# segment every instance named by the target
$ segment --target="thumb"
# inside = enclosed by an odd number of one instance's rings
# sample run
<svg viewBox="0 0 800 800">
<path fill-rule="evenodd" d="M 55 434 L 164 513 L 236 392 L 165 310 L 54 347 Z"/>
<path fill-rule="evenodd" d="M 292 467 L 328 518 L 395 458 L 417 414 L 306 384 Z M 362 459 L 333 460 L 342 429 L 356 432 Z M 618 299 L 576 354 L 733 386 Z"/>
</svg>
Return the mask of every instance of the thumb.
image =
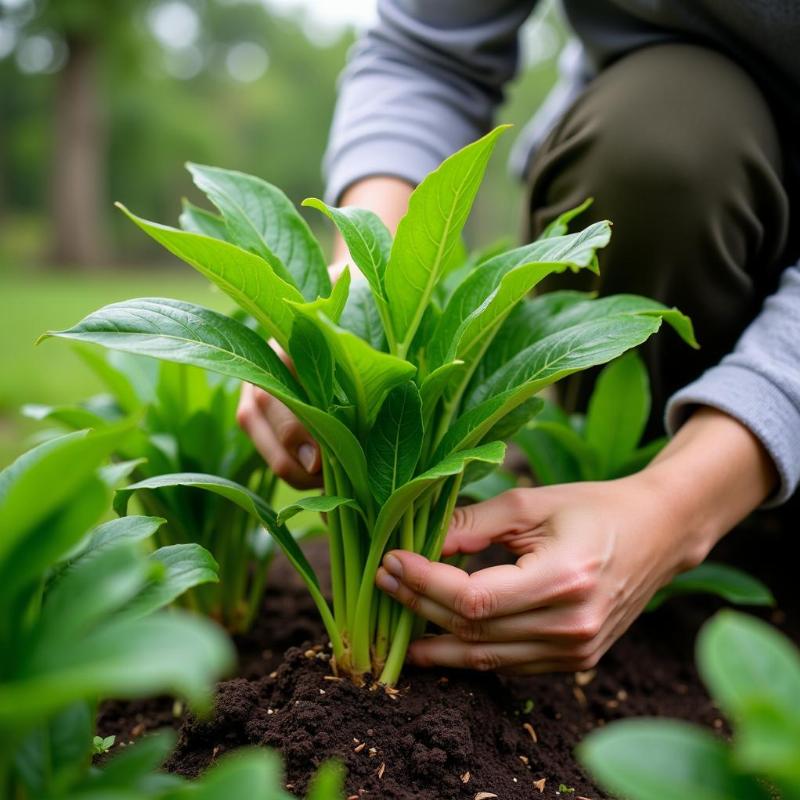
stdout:
<svg viewBox="0 0 800 800">
<path fill-rule="evenodd" d="M 493 498 L 473 505 L 457 507 L 447 534 L 442 553 L 445 558 L 458 553 L 470 554 L 482 551 L 495 542 L 507 543 L 513 538 L 537 526 L 542 518 L 542 507 L 534 500 L 539 489 L 520 488 L 507 491 Z"/>
</svg>

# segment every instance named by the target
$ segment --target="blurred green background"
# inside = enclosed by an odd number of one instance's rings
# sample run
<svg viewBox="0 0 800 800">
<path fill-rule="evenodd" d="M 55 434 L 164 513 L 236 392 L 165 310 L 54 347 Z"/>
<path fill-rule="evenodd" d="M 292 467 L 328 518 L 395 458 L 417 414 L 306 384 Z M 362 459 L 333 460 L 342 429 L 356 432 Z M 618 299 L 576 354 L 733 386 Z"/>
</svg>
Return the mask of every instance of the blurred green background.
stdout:
<svg viewBox="0 0 800 800">
<path fill-rule="evenodd" d="M 33 341 L 42 331 L 70 325 L 98 306 L 128 297 L 152 295 L 182 298 L 221 309 L 227 306 L 191 269 L 168 257 L 112 208 L 117 199 L 147 218 L 175 223 L 182 195 L 196 198 L 182 164 L 189 160 L 243 170 L 276 183 L 296 201 L 323 192 L 320 167 L 335 99 L 336 80 L 356 35 L 374 18 L 374 0 L 345 0 L 329 3 L 301 0 L 0 0 L 0 457 L 1 466 L 20 452 L 36 426 L 18 415 L 21 404 L 78 401 L 99 389 L 91 375 L 63 342 L 49 341 L 36 348 Z M 550 4 L 545 4 L 522 32 L 522 67 L 497 120 L 523 126 L 555 80 L 555 61 L 565 34 Z M 516 241 L 520 232 L 522 187 L 507 172 L 507 156 L 514 136 L 503 139 L 467 230 L 469 245 L 480 246 L 502 237 Z M 327 243 L 330 233 L 315 215 L 308 219 Z"/>
</svg>

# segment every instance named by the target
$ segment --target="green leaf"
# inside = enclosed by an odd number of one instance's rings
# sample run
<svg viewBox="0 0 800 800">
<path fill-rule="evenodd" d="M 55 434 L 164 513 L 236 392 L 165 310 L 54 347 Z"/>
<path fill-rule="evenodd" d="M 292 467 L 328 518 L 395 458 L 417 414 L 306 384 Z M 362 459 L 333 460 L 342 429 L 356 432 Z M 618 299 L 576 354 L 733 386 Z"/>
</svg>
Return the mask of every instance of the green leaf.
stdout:
<svg viewBox="0 0 800 800">
<path fill-rule="evenodd" d="M 588 198 L 578 206 L 565 212 L 560 215 L 548 225 L 547 225 L 538 238 L 538 240 L 542 240 L 564 235 L 568 232 L 570 222 L 593 204 L 593 198 Z"/>
<path fill-rule="evenodd" d="M 356 407 L 362 420 L 369 422 L 376 414 L 388 392 L 393 388 L 413 376 L 417 369 L 412 364 L 396 357 L 376 350 L 355 335 L 336 325 L 324 315 L 318 312 L 307 317 L 325 337 L 337 363 L 337 376 L 347 396 Z M 296 307 L 299 312 L 303 313 L 302 307 Z"/>
<path fill-rule="evenodd" d="M 461 490 L 460 496 L 468 498 L 476 502 L 481 502 L 490 499 L 516 487 L 518 483 L 517 477 L 514 473 L 500 469 L 494 469 L 483 477 L 470 483 Z"/>
<path fill-rule="evenodd" d="M 138 226 L 175 255 L 193 267 L 218 286 L 242 308 L 256 319 L 283 348 L 287 348 L 293 317 L 286 301 L 303 302 L 303 296 L 294 286 L 282 279 L 268 263 L 261 258 L 232 244 L 198 234 L 182 231 L 139 218 L 120 205 L 123 212 Z"/>
<path fill-rule="evenodd" d="M 175 736 L 173 732 L 161 730 L 138 739 L 135 743 L 117 751 L 112 758 L 104 762 L 102 769 L 91 773 L 86 787 L 94 791 L 101 790 L 112 791 L 121 787 L 129 788 L 136 785 L 142 778 L 146 779 L 159 768 L 174 746 Z"/>
<path fill-rule="evenodd" d="M 590 321 L 553 334 L 523 350 L 471 392 L 464 402 L 465 411 L 448 431 L 437 449 L 439 456 L 474 445 L 501 419 L 542 389 L 576 371 L 601 364 L 640 344 L 659 328 L 661 320 L 656 317 L 621 316 Z"/>
<path fill-rule="evenodd" d="M 299 379 L 313 404 L 324 410 L 330 406 L 334 391 L 334 361 L 331 349 L 324 334 L 314 322 L 301 315 L 295 321 L 289 343 L 289 351 Z"/>
<path fill-rule="evenodd" d="M 519 432 L 515 438 L 516 443 L 523 449 L 539 482 L 545 485 L 583 480 L 596 480 L 600 479 L 597 455 L 582 437 L 567 424 L 553 420 L 537 419 L 532 422 L 528 429 Z"/>
<path fill-rule="evenodd" d="M 287 368 L 274 352 L 256 333 L 245 326 L 215 311 L 179 301 L 160 298 L 142 298 L 108 305 L 89 315 L 73 327 L 62 331 L 50 332 L 46 335 L 94 343 L 128 352 L 196 366 L 257 384 L 271 393 L 299 397 L 299 386 Z"/>
<path fill-rule="evenodd" d="M 282 526 L 290 519 L 300 512 L 328 513 L 343 505 L 358 509 L 358 505 L 353 499 L 328 495 L 302 497 L 283 508 L 277 513 L 277 523 Z"/>
<path fill-rule="evenodd" d="M 78 345 L 74 345 L 74 351 L 100 379 L 113 395 L 121 410 L 128 414 L 134 413 L 141 409 L 143 404 L 143 398 L 133 381 L 124 371 L 113 364 L 107 354 L 96 349 Z"/>
<path fill-rule="evenodd" d="M 227 479 L 212 475 L 189 473 L 180 473 L 153 477 L 116 491 L 114 509 L 119 515 L 124 515 L 131 495 L 136 491 L 178 486 L 191 487 L 208 491 L 226 498 L 257 518 L 275 540 L 304 581 L 323 616 L 327 610 L 327 604 L 321 592 L 319 582 L 313 569 L 288 529 L 278 522 L 277 515 L 265 502 L 261 497 L 247 488 Z"/>
<path fill-rule="evenodd" d="M 644 432 L 650 412 L 651 401 L 647 368 L 635 352 L 628 352 L 604 368 L 598 378 L 589 402 L 586 418 L 585 434 L 586 440 L 596 454 L 599 463 L 600 479 L 610 477 L 634 452 Z"/>
<path fill-rule="evenodd" d="M 292 303 L 295 313 L 299 311 L 307 316 L 320 312 L 333 322 L 338 323 L 348 300 L 351 282 L 350 268 L 346 265 L 339 278 L 335 284 L 329 296 L 304 303 Z"/>
<path fill-rule="evenodd" d="M 92 478 L 99 464 L 113 452 L 128 433 L 128 428 L 111 428 L 98 432 L 80 431 L 52 439 L 25 453 L 0 473 L 0 529 L 4 533 L 0 539 L 0 561 L 8 554 L 26 533 L 43 521 L 53 512 L 72 497 L 74 492 Z"/>
<path fill-rule="evenodd" d="M 192 542 L 163 546 L 150 555 L 150 561 L 163 567 L 163 574 L 158 575 L 156 579 L 150 581 L 124 609 L 120 614 L 125 617 L 143 617 L 170 604 L 189 589 L 202 584 L 219 582 L 219 566 L 209 551 L 200 545 Z"/>
<path fill-rule="evenodd" d="M 545 336 L 551 333 L 576 324 L 609 316 L 626 315 L 658 317 L 671 326 L 682 339 L 693 348 L 699 347 L 694 334 L 693 326 L 690 319 L 676 308 L 669 308 L 656 301 L 636 295 L 621 294 L 570 304 L 559 313 L 549 318 L 543 326 L 540 335 Z"/>
<path fill-rule="evenodd" d="M 409 381 L 394 388 L 386 397 L 367 439 L 366 453 L 371 492 L 381 506 L 398 487 L 408 482 L 414 474 L 421 452 L 423 433 L 422 408 L 420 394 L 415 384 Z"/>
<path fill-rule="evenodd" d="M 209 237 L 232 243 L 229 232 L 222 217 L 192 204 L 185 197 L 182 201 L 182 212 L 179 218 L 179 226 L 185 231 L 199 234 Z"/>
<path fill-rule="evenodd" d="M 275 753 L 259 748 L 243 748 L 222 758 L 191 786 L 191 793 L 180 793 L 179 798 L 190 797 L 194 800 L 221 800 L 226 797 L 235 800 L 292 800 L 291 796 L 283 790 L 283 769 L 279 758 Z"/>
<path fill-rule="evenodd" d="M 82 406 L 76 405 L 53 406 L 38 404 L 26 404 L 21 409 L 22 415 L 32 420 L 41 421 L 56 422 L 65 427 L 74 430 L 101 427 L 107 424 L 108 420 Z"/>
<path fill-rule="evenodd" d="M 585 267 L 593 268 L 596 250 L 607 245 L 612 231 L 609 222 L 599 222 L 579 233 L 543 241 L 538 241 L 496 256 L 483 264 L 464 280 L 453 294 L 444 311 L 431 341 L 429 357 L 429 364 L 437 365 L 455 357 L 467 360 L 474 355 L 475 345 L 488 332 L 493 334 L 517 303 L 531 291 L 542 279 L 555 272 L 561 272 L 568 268 L 576 271 Z"/>
<path fill-rule="evenodd" d="M 704 562 L 698 566 L 678 575 L 666 586 L 657 592 L 648 604 L 647 609 L 653 611 L 673 596 L 696 593 L 706 593 L 716 595 L 731 603 L 742 605 L 775 606 L 775 599 L 768 587 L 756 578 L 741 570 L 729 565 L 713 562 Z"/>
<path fill-rule="evenodd" d="M 344 768 L 339 762 L 327 761 L 322 764 L 312 780 L 309 790 L 306 796 L 306 800 L 341 800 L 344 796 L 344 790 L 345 772 Z"/>
<path fill-rule="evenodd" d="M 423 423 L 426 431 L 429 427 L 437 404 L 445 393 L 466 371 L 465 362 L 457 360 L 443 364 L 430 373 L 423 381 L 420 390 L 423 412 Z"/>
<path fill-rule="evenodd" d="M 0 683 L 0 726 L 28 724 L 77 699 L 101 696 L 127 698 L 151 696 L 164 692 L 176 692 L 187 697 L 198 711 L 208 710 L 211 701 L 213 681 L 234 665 L 234 652 L 223 632 L 208 621 L 173 610 L 158 613 L 142 619 L 117 621 L 113 619 L 69 646 L 56 649 L 51 648 L 37 659 L 36 669 L 29 671 L 23 676 Z"/>
<path fill-rule="evenodd" d="M 379 308 L 368 284 L 362 281 L 354 281 L 346 304 L 339 322 L 340 327 L 353 333 L 377 350 L 387 351 L 387 339 Z"/>
<path fill-rule="evenodd" d="M 127 517 L 111 520 L 98 526 L 90 533 L 87 544 L 76 557 L 77 558 L 92 551 L 125 541 L 143 541 L 151 536 L 167 521 L 163 518 L 133 515 Z"/>
<path fill-rule="evenodd" d="M 616 722 L 592 733 L 578 746 L 577 757 L 607 791 L 630 800 L 703 800 L 766 800 L 770 794 L 754 780 L 737 774 L 725 744 L 704 729 L 673 720 L 630 719 Z"/>
<path fill-rule="evenodd" d="M 308 301 L 329 294 L 331 287 L 325 258 L 319 245 L 306 223 L 283 192 L 260 178 L 229 170 L 189 163 L 187 167 L 196 185 L 205 193 L 222 214 L 232 239 L 240 246 L 255 253 L 272 265 L 277 273 L 297 286 Z"/>
<path fill-rule="evenodd" d="M 737 759 L 745 768 L 776 777 L 800 778 L 800 767 L 797 756 L 800 739 L 800 652 L 794 644 L 767 623 L 754 617 L 724 609 L 703 627 L 699 635 L 697 645 L 697 663 L 702 677 L 722 711 L 733 720 L 737 734 L 736 745 Z"/>
<path fill-rule="evenodd" d="M 455 248 L 459 245 L 461 232 L 471 209 L 490 156 L 498 137 L 509 126 L 501 126 L 448 158 L 422 181 L 410 197 L 408 211 L 399 224 L 384 277 L 385 292 L 401 356 L 407 352 L 434 289 L 443 273 Z"/>
<path fill-rule="evenodd" d="M 363 274 L 376 298 L 384 298 L 383 280 L 392 244 L 391 234 L 378 216 L 369 210 L 352 207 L 337 208 L 329 206 L 317 198 L 309 198 L 303 201 L 302 205 L 315 208 L 334 222 L 344 241 L 355 265 Z"/>
</svg>

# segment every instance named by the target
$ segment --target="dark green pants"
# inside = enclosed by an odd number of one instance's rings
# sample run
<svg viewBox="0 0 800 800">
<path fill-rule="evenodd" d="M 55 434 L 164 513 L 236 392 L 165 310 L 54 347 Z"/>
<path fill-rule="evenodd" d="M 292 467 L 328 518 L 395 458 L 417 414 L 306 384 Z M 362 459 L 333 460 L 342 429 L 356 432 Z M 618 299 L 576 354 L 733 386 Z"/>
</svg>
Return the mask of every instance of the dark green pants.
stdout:
<svg viewBox="0 0 800 800">
<path fill-rule="evenodd" d="M 732 350 L 740 333 L 756 315 L 765 296 L 775 289 L 780 272 L 797 254 L 789 239 L 789 200 L 779 128 L 758 87 L 736 64 L 714 51 L 692 45 L 666 44 L 635 51 L 607 68 L 587 88 L 537 153 L 530 172 L 531 237 L 535 237 L 549 219 L 589 197 L 596 198 L 592 207 L 577 221 L 581 224 L 608 218 L 615 224 L 611 244 L 602 255 L 599 279 L 587 273 L 557 277 L 546 288 L 578 288 L 607 294 L 635 292 L 678 307 L 693 319 L 702 350 L 692 351 L 665 328 L 644 349 L 653 387 L 654 428 L 658 425 L 666 398 Z M 586 382 L 579 379 L 568 388 L 568 402 L 585 400 Z"/>
</svg>

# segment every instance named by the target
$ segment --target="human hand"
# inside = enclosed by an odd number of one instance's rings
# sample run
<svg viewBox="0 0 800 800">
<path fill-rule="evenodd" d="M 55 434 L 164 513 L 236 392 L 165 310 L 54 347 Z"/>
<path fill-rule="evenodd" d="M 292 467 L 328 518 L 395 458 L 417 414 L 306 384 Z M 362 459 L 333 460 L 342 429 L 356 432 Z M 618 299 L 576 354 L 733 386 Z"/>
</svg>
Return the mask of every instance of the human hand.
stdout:
<svg viewBox="0 0 800 800">
<path fill-rule="evenodd" d="M 517 556 L 516 564 L 495 566 L 469 574 L 458 568 L 405 551 L 388 552 L 375 580 L 378 586 L 406 606 L 450 633 L 418 640 L 410 648 L 408 660 L 422 666 L 446 666 L 520 673 L 590 670 L 644 608 L 652 595 L 678 572 L 700 563 L 710 545 L 694 537 L 661 491 L 641 474 L 620 480 L 512 490 L 488 501 L 457 509 L 444 546 L 443 556 L 481 551 L 494 542 L 502 543 Z"/>
</svg>

